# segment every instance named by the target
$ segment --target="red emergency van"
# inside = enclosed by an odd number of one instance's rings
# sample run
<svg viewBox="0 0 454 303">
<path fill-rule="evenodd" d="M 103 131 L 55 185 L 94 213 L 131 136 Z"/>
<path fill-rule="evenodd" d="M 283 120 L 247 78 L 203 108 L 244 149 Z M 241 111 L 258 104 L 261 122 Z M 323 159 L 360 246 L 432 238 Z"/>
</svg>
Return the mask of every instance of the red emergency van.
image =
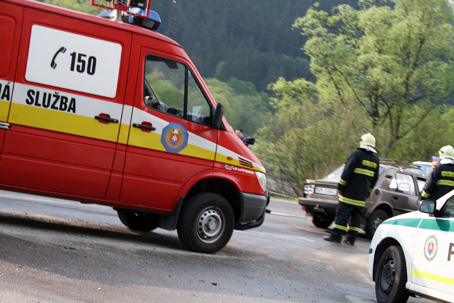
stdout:
<svg viewBox="0 0 454 303">
<path fill-rule="evenodd" d="M 228 244 L 234 228 L 240 230 L 261 226 L 270 197 L 266 189 L 265 169 L 250 149 L 243 144 L 223 116 L 223 105 L 216 103 L 195 67 L 181 46 L 169 38 L 147 28 L 89 15 L 33 1 L 21 0 L 0 0 L 0 188 L 111 206 L 116 210 L 122 223 L 132 230 L 149 231 L 159 227 L 169 230 L 177 229 L 180 240 L 188 250 L 213 254 Z M 133 22 L 147 25 L 148 19 L 143 22 Z"/>
</svg>

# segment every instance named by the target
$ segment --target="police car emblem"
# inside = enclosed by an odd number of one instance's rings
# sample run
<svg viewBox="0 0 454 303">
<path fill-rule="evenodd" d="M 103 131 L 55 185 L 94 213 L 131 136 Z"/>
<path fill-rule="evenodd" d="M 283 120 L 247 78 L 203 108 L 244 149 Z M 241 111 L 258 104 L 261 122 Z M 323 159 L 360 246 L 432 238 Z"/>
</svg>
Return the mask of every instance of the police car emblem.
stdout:
<svg viewBox="0 0 454 303">
<path fill-rule="evenodd" d="M 183 125 L 175 123 L 171 123 L 163 129 L 161 138 L 161 142 L 166 150 L 169 152 L 178 153 L 186 147 L 187 145 L 189 135 L 187 131 L 184 129 Z"/>
<path fill-rule="evenodd" d="M 435 236 L 431 235 L 426 241 L 424 247 L 424 252 L 425 256 L 428 261 L 432 261 L 435 257 L 437 252 L 438 246 L 437 240 Z"/>
</svg>

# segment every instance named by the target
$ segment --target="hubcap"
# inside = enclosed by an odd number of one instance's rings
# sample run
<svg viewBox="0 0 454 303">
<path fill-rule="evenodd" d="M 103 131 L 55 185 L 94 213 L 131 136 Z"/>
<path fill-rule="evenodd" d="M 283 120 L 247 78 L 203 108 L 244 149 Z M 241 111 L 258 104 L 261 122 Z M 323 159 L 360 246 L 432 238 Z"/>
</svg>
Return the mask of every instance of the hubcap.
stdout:
<svg viewBox="0 0 454 303">
<path fill-rule="evenodd" d="M 217 240 L 222 234 L 224 227 L 224 223 L 223 225 L 224 220 L 223 213 L 215 208 L 208 208 L 204 210 L 200 214 L 198 221 L 198 227 L 197 229 L 199 238 L 205 242 L 209 243 Z"/>
<path fill-rule="evenodd" d="M 385 220 L 383 217 L 377 217 L 374 221 L 374 229 L 376 230 L 381 223 Z"/>
<path fill-rule="evenodd" d="M 393 259 L 389 259 L 384 263 L 380 281 L 381 288 L 386 295 L 389 295 L 393 287 L 395 280 L 395 264 Z"/>
</svg>

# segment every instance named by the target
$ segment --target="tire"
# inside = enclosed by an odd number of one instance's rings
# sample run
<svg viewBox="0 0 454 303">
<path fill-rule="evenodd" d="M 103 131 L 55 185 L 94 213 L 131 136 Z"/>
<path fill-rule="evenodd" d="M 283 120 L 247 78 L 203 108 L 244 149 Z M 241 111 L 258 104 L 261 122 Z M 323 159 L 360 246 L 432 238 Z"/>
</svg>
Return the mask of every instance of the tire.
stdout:
<svg viewBox="0 0 454 303">
<path fill-rule="evenodd" d="M 201 193 L 192 197 L 183 205 L 180 216 L 177 229 L 179 238 L 182 244 L 188 249 L 195 252 L 206 253 L 214 253 L 225 247 L 232 235 L 234 227 L 234 214 L 231 206 L 226 199 L 216 194 L 210 193 Z"/>
<path fill-rule="evenodd" d="M 129 210 L 121 209 L 117 209 L 117 213 L 120 220 L 125 226 L 132 230 L 136 231 L 140 231 L 147 232 L 152 230 L 158 227 L 159 221 L 159 217 L 149 214 L 138 211 Z"/>
<path fill-rule="evenodd" d="M 317 227 L 322 228 L 326 228 L 330 226 L 334 220 L 335 216 L 336 215 L 322 214 L 314 214 L 312 219 L 312 223 Z"/>
<path fill-rule="evenodd" d="M 405 302 L 408 300 L 409 294 L 405 286 L 407 279 L 407 274 L 405 258 L 401 246 L 389 246 L 381 256 L 376 270 L 375 279 L 375 290 L 377 302 L 382 303 L 394 303 Z"/>
<path fill-rule="evenodd" d="M 381 223 L 386 220 L 390 217 L 384 210 L 379 209 L 374 211 L 367 221 L 367 224 L 365 232 L 366 232 L 366 236 L 370 239 L 372 238 L 376 230 Z"/>
</svg>

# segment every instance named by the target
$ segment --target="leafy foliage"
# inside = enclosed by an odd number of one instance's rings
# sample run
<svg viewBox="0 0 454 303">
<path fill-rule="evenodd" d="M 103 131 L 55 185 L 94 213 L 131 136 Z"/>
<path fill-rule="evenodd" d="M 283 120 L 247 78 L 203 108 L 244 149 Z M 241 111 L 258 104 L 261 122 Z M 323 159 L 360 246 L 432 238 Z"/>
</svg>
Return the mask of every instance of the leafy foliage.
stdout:
<svg viewBox="0 0 454 303">
<path fill-rule="evenodd" d="M 446 0 L 394 0 L 392 6 L 381 5 L 381 1 L 364 0 L 359 2 L 361 9 L 357 10 L 348 5 L 339 5 L 335 7 L 333 16 L 329 16 L 326 12 L 310 9 L 305 17 L 297 19 L 294 26 L 301 30 L 303 34 L 309 37 L 304 49 L 311 58 L 311 70 L 317 78 L 317 82 L 325 92 L 334 95 L 339 105 L 346 106 L 353 102 L 361 106 L 371 121 L 370 130 L 377 135 L 384 126 L 389 131 L 383 149 L 385 153 L 391 152 L 394 145 L 411 131 L 415 125 L 403 123 L 410 105 L 430 101 L 433 106 L 427 106 L 425 112 L 417 112 L 421 115 L 414 121 L 419 124 L 436 105 L 447 101 L 454 93 L 454 50 L 452 46 L 454 42 L 454 30 L 450 23 L 453 18 L 452 9 Z"/>
<path fill-rule="evenodd" d="M 310 56 L 311 70 L 317 79 L 314 84 L 301 79 L 291 81 L 279 80 L 270 86 L 278 98 L 273 99 L 276 112 L 273 118 L 273 127 L 268 126 L 260 131 L 258 152 L 272 177 L 282 180 L 297 194 L 301 194 L 305 179 L 322 177 L 345 161 L 346 157 L 358 146 L 361 134 L 371 131 L 376 137 L 380 157 L 393 157 L 409 161 L 430 159 L 442 145 L 451 144 L 452 126 L 450 115 L 454 109 L 450 106 L 441 106 L 453 93 L 454 65 L 452 9 L 445 0 L 394 0 L 389 6 L 383 1 L 359 0 L 359 10 L 347 5 L 338 5 L 332 10 L 333 14 L 318 9 L 316 4 L 303 17 L 296 20 L 294 26 L 308 38 L 303 50 Z"/>
<path fill-rule="evenodd" d="M 223 82 L 217 79 L 212 78 L 205 81 L 216 101 L 224 104 L 225 108 L 224 115 L 234 129 L 240 128 L 243 129 L 246 137 L 253 136 L 257 130 L 264 126 L 270 113 L 271 108 L 268 95 L 256 91 L 252 83 L 238 80 L 233 78 L 228 82 Z"/>
<path fill-rule="evenodd" d="M 273 99 L 276 112 L 271 122 L 260 131 L 257 146 L 257 154 L 267 168 L 268 173 L 275 179 L 283 181 L 291 188 L 293 193 L 302 194 L 303 184 L 306 178 L 326 175 L 333 167 L 338 166 L 345 161 L 348 155 L 359 142 L 359 138 L 352 138 L 351 134 L 360 132 L 361 126 L 367 123 L 367 119 L 356 118 L 361 117 L 359 109 L 353 106 L 347 109 L 343 107 L 336 107 L 321 101 L 315 85 L 303 79 L 299 79 L 292 81 L 287 81 L 282 78 L 270 86 L 277 97 Z"/>
</svg>

